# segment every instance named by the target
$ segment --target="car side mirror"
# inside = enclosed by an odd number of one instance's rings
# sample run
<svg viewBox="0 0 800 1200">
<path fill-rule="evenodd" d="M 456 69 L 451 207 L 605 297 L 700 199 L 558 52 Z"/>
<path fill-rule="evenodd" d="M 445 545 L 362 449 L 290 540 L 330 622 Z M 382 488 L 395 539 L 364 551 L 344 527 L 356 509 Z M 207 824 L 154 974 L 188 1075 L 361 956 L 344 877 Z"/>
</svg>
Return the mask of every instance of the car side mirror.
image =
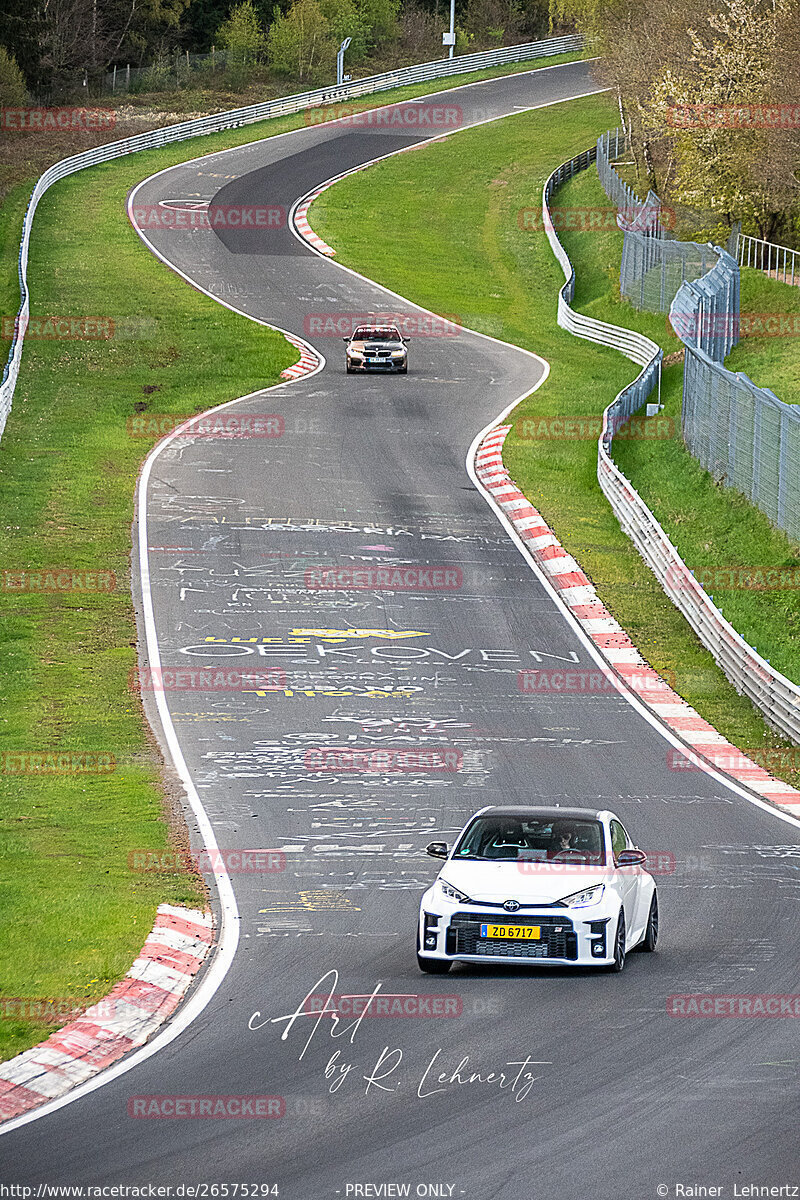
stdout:
<svg viewBox="0 0 800 1200">
<path fill-rule="evenodd" d="M 641 866 L 646 863 L 647 857 L 645 853 L 638 849 L 623 850 L 617 857 L 616 862 L 617 867 L 622 867 Z"/>
<path fill-rule="evenodd" d="M 344 336 L 342 338 L 343 342 L 348 343 L 351 339 L 351 338 Z"/>
<path fill-rule="evenodd" d="M 439 858 L 446 859 L 449 852 L 447 844 L 444 842 L 431 842 L 426 848 L 426 852 L 429 856 Z"/>
</svg>

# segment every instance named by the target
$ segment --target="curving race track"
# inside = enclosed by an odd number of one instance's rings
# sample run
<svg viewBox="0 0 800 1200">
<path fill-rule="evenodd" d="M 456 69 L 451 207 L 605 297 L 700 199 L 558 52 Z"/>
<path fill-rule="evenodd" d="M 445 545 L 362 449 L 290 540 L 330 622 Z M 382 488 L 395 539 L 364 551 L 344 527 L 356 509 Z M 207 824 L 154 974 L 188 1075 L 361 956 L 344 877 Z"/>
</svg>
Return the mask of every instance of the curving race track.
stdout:
<svg viewBox="0 0 800 1200">
<path fill-rule="evenodd" d="M 799 823 L 702 772 L 670 771 L 666 733 L 620 693 L 540 697 L 517 690 L 520 667 L 594 663 L 593 654 L 464 469 L 475 436 L 544 377 L 540 359 L 468 332 L 456 338 L 415 338 L 408 377 L 346 377 L 340 341 L 308 338 L 329 360 L 319 373 L 234 403 L 235 413 L 281 415 L 283 436 L 226 440 L 171 436 L 152 458 L 142 491 L 145 580 L 152 588 L 151 666 L 156 640 L 164 667 L 216 665 L 286 673 L 283 691 L 169 692 L 154 720 L 196 787 L 197 828 L 226 848 L 274 848 L 285 853 L 285 871 L 235 874 L 223 896 L 226 930 L 214 964 L 158 1050 L 47 1115 L 17 1122 L 0 1139 L 4 1181 L 26 1183 L 276 1184 L 284 1197 L 435 1195 L 484 1200 L 634 1200 L 691 1185 L 787 1185 L 797 1164 L 797 1060 L 792 1022 L 784 1019 L 677 1019 L 666 1012 L 671 993 L 786 994 L 796 990 Z M 622 975 L 462 967 L 443 978 L 420 976 L 413 953 L 418 896 L 437 869 L 421 851 L 436 835 L 450 840 L 470 812 L 487 803 L 530 800 L 616 809 L 643 848 L 675 856 L 675 870 L 658 878 L 664 927 L 658 955 L 631 955 Z M 285 228 L 254 233 L 162 230 L 147 235 L 157 253 L 209 294 L 257 319 L 302 335 L 308 314 L 414 308 L 315 253 Z M 134 205 L 212 200 L 216 205 L 291 204 L 333 175 L 422 139 L 326 124 L 255 143 L 164 171 L 139 186 Z M 338 993 L 457 996 L 460 1016 L 368 1019 L 336 1040 L 328 1023 L 279 1023 L 333 969 Z M 451 91 L 468 124 L 595 91 L 586 63 L 576 63 Z M 313 568 L 399 562 L 460 569 L 464 586 L 445 592 L 321 591 L 307 585 Z M 127 1115 L 131 1096 L 155 1095 L 280 1095 L 286 1112 L 279 1120 L 134 1119 Z M 372 774 L 313 770 L 319 747 L 452 748 L 462 753 L 459 771 Z"/>
</svg>

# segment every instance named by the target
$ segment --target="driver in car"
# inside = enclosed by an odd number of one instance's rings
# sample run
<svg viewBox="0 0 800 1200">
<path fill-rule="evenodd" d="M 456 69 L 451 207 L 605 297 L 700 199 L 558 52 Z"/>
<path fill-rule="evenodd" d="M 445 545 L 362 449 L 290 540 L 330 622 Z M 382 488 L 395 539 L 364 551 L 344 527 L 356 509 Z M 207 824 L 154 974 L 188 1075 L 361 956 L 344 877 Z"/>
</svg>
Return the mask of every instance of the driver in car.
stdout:
<svg viewBox="0 0 800 1200">
<path fill-rule="evenodd" d="M 554 826 L 552 831 L 551 844 L 548 850 L 548 859 L 552 859 L 565 852 L 575 850 L 575 832 L 574 827 L 564 824 L 565 825 Z"/>
</svg>

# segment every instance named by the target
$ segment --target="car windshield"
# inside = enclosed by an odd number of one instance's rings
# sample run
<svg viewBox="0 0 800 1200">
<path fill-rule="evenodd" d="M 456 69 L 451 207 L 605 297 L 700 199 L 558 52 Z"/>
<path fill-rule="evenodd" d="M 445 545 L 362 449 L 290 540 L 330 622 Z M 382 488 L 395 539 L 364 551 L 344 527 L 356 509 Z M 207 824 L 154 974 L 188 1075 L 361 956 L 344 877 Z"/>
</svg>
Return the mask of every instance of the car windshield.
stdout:
<svg viewBox="0 0 800 1200">
<path fill-rule="evenodd" d="M 353 335 L 353 340 L 358 341 L 374 341 L 401 342 L 401 336 L 399 332 L 396 328 L 386 327 L 359 327 Z"/>
<path fill-rule="evenodd" d="M 599 821 L 583 818 L 487 815 L 475 818 L 467 828 L 453 854 L 454 859 L 470 859 L 512 861 L 572 861 L 601 866 L 605 864 L 603 828 Z"/>
</svg>

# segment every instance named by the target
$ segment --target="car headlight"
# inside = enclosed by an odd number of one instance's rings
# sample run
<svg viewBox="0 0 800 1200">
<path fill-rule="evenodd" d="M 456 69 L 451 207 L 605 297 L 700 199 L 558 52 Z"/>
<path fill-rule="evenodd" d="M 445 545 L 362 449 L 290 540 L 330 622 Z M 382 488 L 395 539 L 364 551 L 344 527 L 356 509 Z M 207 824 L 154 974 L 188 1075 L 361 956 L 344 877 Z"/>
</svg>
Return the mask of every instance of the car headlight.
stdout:
<svg viewBox="0 0 800 1200">
<path fill-rule="evenodd" d="M 470 903 L 471 901 L 468 896 L 442 879 L 438 879 L 438 885 L 443 895 L 449 900 L 459 903 Z"/>
<path fill-rule="evenodd" d="M 598 884 L 578 892 L 573 893 L 561 899 L 558 903 L 566 907 L 573 908 L 581 908 L 591 906 L 599 903 L 603 896 L 604 892 L 604 884 Z"/>
<path fill-rule="evenodd" d="M 394 350 L 391 352 L 393 357 L 403 357 L 406 353 L 405 349 L 401 349 L 399 350 Z"/>
</svg>

